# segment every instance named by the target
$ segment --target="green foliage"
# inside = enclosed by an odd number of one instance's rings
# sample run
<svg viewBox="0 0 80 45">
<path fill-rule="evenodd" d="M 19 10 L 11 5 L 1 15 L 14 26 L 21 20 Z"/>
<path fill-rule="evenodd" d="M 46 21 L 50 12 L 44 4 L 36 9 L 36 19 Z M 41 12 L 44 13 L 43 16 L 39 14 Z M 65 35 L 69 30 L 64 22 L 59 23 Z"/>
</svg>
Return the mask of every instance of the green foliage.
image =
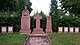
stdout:
<svg viewBox="0 0 80 45">
<path fill-rule="evenodd" d="M 57 9 L 57 4 L 56 0 L 51 0 L 51 3 L 50 14 L 52 17 L 52 25 L 53 31 L 56 31 L 57 33 L 58 26 L 64 26 L 62 27 L 66 26 L 71 27 L 69 26 L 74 27 L 79 27 L 80 25 L 80 19 L 79 12 L 79 8 L 80 6 L 78 5 L 79 4 L 80 2 L 77 0 L 61 0 L 61 2 L 63 6 L 62 7 L 66 9 L 64 10 L 71 11 L 69 15 L 65 15 L 65 12 L 64 14 L 63 9 Z M 73 15 L 75 14 L 79 15 L 77 16 Z M 77 5 L 77 1 L 78 3 Z M 79 6 L 78 8 L 77 6 L 78 6 Z M 71 15 L 71 13 L 72 13 L 72 14 Z"/>
<path fill-rule="evenodd" d="M 0 34 L 0 45 L 23 45 L 26 40 L 27 37 L 28 39 L 28 35 L 22 35 L 16 32 L 17 33 L 5 34 Z"/>
<path fill-rule="evenodd" d="M 14 30 L 14 32 L 17 31 L 17 33 L 20 29 L 21 19 L 21 13 L 24 7 L 24 6 L 28 6 L 27 7 L 30 13 L 32 10 L 31 5 L 33 4 L 29 1 L 31 0 L 0 0 L 0 19 L 1 23 L 0 21 L 0 26 L 13 26 Z"/>
<path fill-rule="evenodd" d="M 69 11 L 69 12 L 74 14 L 78 16 L 80 16 L 77 14 L 80 14 L 80 0 L 61 0 L 62 5 L 62 9 L 63 7 L 65 11 Z"/>
<path fill-rule="evenodd" d="M 51 3 L 50 14 L 52 18 L 52 28 L 53 30 L 57 30 L 57 25 L 58 25 L 56 21 L 58 21 L 57 16 L 57 1 L 55 0 L 51 0 Z"/>
<path fill-rule="evenodd" d="M 41 25 L 41 29 L 42 27 L 45 33 L 46 25 L 46 16 L 41 10 L 40 14 L 42 17 L 41 24 L 40 22 Z"/>
<path fill-rule="evenodd" d="M 63 34 L 54 33 L 53 34 L 49 34 L 49 37 L 52 43 L 52 45 L 80 45 L 80 34 L 65 34 L 61 33 Z"/>
<path fill-rule="evenodd" d="M 72 15 L 66 16 L 66 15 L 60 20 L 59 25 L 62 26 L 75 27 L 79 27 L 80 25 L 80 17 L 74 16 L 70 16 Z"/>
<path fill-rule="evenodd" d="M 32 10 L 31 5 L 33 4 L 29 1 L 31 0 L 15 0 L 16 2 L 16 11 L 20 11 L 21 12 L 24 8 L 24 6 L 28 6 L 27 7 L 30 13 Z"/>
<path fill-rule="evenodd" d="M 23 10 L 24 6 L 27 6 L 29 11 L 31 12 L 32 10 L 31 5 L 33 4 L 29 1 L 31 0 L 0 0 L 0 11 L 5 12 L 10 11 L 17 12 L 21 12 Z"/>
<path fill-rule="evenodd" d="M 54 12 L 55 14 L 55 10 L 56 11 L 58 6 L 57 5 L 57 1 L 55 0 L 51 0 L 51 5 L 50 3 L 51 7 L 50 10 L 50 14 L 51 16 Z"/>
<path fill-rule="evenodd" d="M 13 26 L 14 27 L 14 31 L 17 31 L 17 32 L 20 30 L 20 21 L 22 21 L 20 20 L 21 17 L 20 17 L 20 14 L 19 13 L 15 13 L 15 14 L 4 14 L 3 12 L 2 15 L 0 15 L 0 20 L 1 22 L 0 22 L 0 26 Z M 4 15 L 3 14 L 4 14 Z"/>
<path fill-rule="evenodd" d="M 15 3 L 17 3 L 13 0 L 0 0 L 0 11 L 4 11 L 11 10 L 9 11 L 15 10 Z"/>
<path fill-rule="evenodd" d="M 29 17 L 31 18 L 31 28 L 32 32 L 33 30 L 36 26 L 36 21 L 34 20 L 34 16 Z"/>
<path fill-rule="evenodd" d="M 51 0 L 51 3 L 50 14 L 52 18 L 52 27 L 53 31 L 57 31 L 57 27 L 59 26 L 59 22 L 61 18 L 62 15 L 63 17 L 63 13 L 61 9 L 57 9 L 58 5 L 57 4 L 57 0 Z"/>
</svg>

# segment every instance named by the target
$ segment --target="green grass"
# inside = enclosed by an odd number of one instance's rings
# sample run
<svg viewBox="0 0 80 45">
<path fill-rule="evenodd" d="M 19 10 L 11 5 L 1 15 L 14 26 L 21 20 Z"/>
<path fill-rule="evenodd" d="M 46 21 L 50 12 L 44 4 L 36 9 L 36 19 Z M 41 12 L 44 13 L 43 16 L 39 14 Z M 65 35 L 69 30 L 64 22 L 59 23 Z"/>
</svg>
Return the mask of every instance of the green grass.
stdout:
<svg viewBox="0 0 80 45">
<path fill-rule="evenodd" d="M 52 43 L 52 45 L 80 45 L 80 34 L 64 34 L 52 33 L 54 34 L 49 34 L 49 37 Z"/>
<path fill-rule="evenodd" d="M 12 33 L 10 34 L 0 34 L 0 45 L 23 45 L 25 41 L 28 36 L 29 35 L 22 35 L 18 33 Z"/>
</svg>

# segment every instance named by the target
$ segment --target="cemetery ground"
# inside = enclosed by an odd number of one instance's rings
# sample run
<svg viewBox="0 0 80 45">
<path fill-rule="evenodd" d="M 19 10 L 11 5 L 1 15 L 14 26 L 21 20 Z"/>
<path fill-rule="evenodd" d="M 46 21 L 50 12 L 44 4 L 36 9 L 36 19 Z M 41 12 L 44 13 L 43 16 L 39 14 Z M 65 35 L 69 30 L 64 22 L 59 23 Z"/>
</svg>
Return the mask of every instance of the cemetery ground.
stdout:
<svg viewBox="0 0 80 45">
<path fill-rule="evenodd" d="M 28 36 L 29 35 L 22 34 L 22 35 L 17 32 L 16 33 L 12 33 L 0 34 L 0 45 L 23 45 L 26 40 L 26 39 Z"/>
<path fill-rule="evenodd" d="M 71 33 L 73 34 L 69 33 L 66 34 L 62 33 L 53 33 L 48 35 L 50 36 L 49 37 L 52 43 L 52 45 L 80 45 L 80 34 L 75 34 Z M 27 37 L 28 39 L 28 35 L 24 35 L 26 34 L 22 35 L 20 34 L 16 32 L 17 33 L 12 33 L 4 34 L 0 34 L 0 45 L 23 45 L 26 40 Z"/>
<path fill-rule="evenodd" d="M 54 34 L 49 34 L 49 37 L 52 43 L 52 45 L 80 45 L 80 34 L 75 34 L 71 33 L 73 34 L 69 33 L 65 34 L 67 33 L 52 33 Z"/>
</svg>

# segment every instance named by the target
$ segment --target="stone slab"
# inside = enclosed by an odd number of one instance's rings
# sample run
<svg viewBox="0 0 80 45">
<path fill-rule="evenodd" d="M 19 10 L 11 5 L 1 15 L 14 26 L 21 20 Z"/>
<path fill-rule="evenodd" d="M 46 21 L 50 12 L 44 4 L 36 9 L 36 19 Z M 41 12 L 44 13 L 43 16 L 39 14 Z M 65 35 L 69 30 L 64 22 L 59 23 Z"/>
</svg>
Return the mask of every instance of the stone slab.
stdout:
<svg viewBox="0 0 80 45">
<path fill-rule="evenodd" d="M 68 33 L 68 27 L 64 27 L 64 33 Z"/>
<path fill-rule="evenodd" d="M 7 27 L 5 26 L 1 26 L 1 30 L 3 31 L 0 32 L 4 33 L 7 33 Z"/>
<path fill-rule="evenodd" d="M 74 33 L 74 28 L 73 27 L 69 27 L 69 31 L 70 33 Z"/>
<path fill-rule="evenodd" d="M 75 27 L 75 33 L 79 33 L 79 27 Z"/>
<path fill-rule="evenodd" d="M 29 10 L 28 12 L 26 5 L 25 8 L 22 12 L 21 23 L 21 27 L 20 34 L 30 34 L 31 33 L 30 24 L 30 17 Z"/>
<path fill-rule="evenodd" d="M 58 33 L 63 33 L 63 27 L 58 27 Z"/>
<path fill-rule="evenodd" d="M 13 26 L 8 26 L 8 33 L 13 33 Z"/>
</svg>

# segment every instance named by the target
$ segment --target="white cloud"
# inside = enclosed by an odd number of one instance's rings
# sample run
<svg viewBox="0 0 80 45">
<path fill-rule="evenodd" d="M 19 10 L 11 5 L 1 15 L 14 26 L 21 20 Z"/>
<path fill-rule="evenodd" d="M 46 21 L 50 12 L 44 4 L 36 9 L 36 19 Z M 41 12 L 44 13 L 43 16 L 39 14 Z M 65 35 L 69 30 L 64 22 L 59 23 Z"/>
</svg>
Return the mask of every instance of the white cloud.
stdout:
<svg viewBox="0 0 80 45">
<path fill-rule="evenodd" d="M 33 10 L 31 14 L 32 15 L 34 15 L 34 12 L 35 14 L 38 8 L 38 12 L 42 11 L 46 14 L 48 15 L 49 11 L 50 7 L 49 9 L 50 5 L 50 0 L 29 0 L 32 2 L 32 6 Z"/>
</svg>

